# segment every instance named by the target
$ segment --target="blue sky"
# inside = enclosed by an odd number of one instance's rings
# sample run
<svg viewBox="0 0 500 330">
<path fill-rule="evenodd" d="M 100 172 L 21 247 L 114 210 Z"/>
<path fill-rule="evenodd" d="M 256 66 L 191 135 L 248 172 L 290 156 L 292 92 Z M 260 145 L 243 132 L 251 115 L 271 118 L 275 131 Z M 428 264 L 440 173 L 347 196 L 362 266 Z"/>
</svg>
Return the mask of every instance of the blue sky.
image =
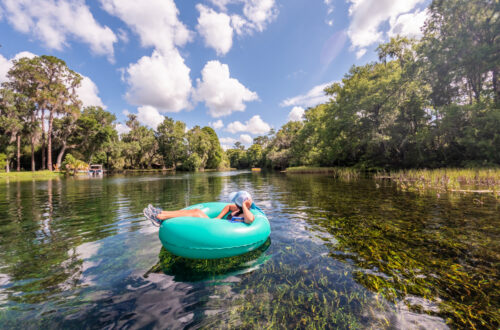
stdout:
<svg viewBox="0 0 500 330">
<path fill-rule="evenodd" d="M 79 94 L 85 105 L 99 105 L 116 114 L 119 131 L 123 131 L 127 113 L 136 113 L 143 124 L 155 128 L 165 115 L 185 122 L 188 127 L 212 125 L 224 145 L 228 147 L 238 140 L 248 145 L 253 137 L 264 134 L 271 128 L 278 129 L 289 120 L 300 120 L 305 108 L 327 101 L 322 91 L 326 84 L 340 80 L 352 65 L 361 65 L 376 59 L 375 47 L 396 34 L 418 37 L 427 13 L 428 0 L 342 0 L 202 0 L 198 1 L 160 0 L 139 1 L 133 0 L 0 0 L 0 82 L 4 81 L 13 58 L 46 54 L 56 56 L 66 61 L 69 67 L 85 76 Z"/>
</svg>

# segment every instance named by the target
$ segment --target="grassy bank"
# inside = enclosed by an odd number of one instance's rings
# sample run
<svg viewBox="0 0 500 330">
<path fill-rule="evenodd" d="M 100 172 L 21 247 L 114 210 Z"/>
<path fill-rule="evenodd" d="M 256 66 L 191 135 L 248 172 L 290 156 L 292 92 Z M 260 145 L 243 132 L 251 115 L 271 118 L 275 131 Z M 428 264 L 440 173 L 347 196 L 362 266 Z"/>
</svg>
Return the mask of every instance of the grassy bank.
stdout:
<svg viewBox="0 0 500 330">
<path fill-rule="evenodd" d="M 389 179 L 397 183 L 399 187 L 405 190 L 413 190 L 417 191 L 431 189 L 443 191 L 460 192 L 493 193 L 500 194 L 500 168 L 492 169 L 467 169 L 447 168 L 445 169 L 436 169 L 404 170 L 394 172 L 374 175 L 376 179 Z"/>
<path fill-rule="evenodd" d="M 60 172 L 54 172 L 45 170 L 43 171 L 37 171 L 33 172 L 29 171 L 22 171 L 20 172 L 12 171 L 8 173 L 4 172 L 0 172 L 0 181 L 10 180 L 19 181 L 41 180 L 45 180 L 63 177 L 65 175 Z"/>
<path fill-rule="evenodd" d="M 348 180 L 353 179 L 358 179 L 361 175 L 361 171 L 357 169 L 346 167 L 318 167 L 300 166 L 298 167 L 290 167 L 285 170 L 286 173 L 295 174 L 309 173 L 316 174 L 314 173 L 323 174 L 332 174 L 334 177 Z"/>
</svg>

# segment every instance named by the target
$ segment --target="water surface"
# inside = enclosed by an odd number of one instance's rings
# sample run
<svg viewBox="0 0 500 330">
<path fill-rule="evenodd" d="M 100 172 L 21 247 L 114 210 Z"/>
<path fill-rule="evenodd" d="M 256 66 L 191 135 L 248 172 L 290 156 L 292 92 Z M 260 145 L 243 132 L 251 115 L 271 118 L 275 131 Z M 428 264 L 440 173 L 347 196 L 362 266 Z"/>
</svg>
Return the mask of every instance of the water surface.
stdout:
<svg viewBox="0 0 500 330">
<path fill-rule="evenodd" d="M 222 172 L 189 174 L 105 177 L 101 179 L 67 179 L 44 181 L 0 183 L 0 328 L 116 328 L 172 328 L 229 327 L 252 328 L 262 327 L 337 328 L 498 328 L 500 324 L 500 205 L 492 196 L 416 194 L 398 191 L 392 184 L 365 179 L 347 182 L 334 179 L 326 175 L 287 175 L 278 173 Z M 149 202 L 170 210 L 205 201 L 223 201 L 230 192 L 241 189 L 251 191 L 255 201 L 268 215 L 272 231 L 270 239 L 262 248 L 242 257 L 213 261 L 194 261 L 177 258 L 162 249 L 156 229 L 142 215 L 142 210 Z"/>
</svg>

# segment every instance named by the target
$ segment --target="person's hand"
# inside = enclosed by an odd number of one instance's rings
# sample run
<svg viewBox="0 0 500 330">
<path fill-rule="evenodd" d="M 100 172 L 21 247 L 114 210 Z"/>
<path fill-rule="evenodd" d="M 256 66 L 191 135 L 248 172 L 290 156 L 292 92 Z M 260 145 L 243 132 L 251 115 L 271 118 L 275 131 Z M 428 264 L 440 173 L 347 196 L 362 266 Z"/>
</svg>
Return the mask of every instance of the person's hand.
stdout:
<svg viewBox="0 0 500 330">
<path fill-rule="evenodd" d="M 243 204 L 245 206 L 249 209 L 251 206 L 253 202 L 251 198 L 250 198 L 246 200 L 245 200 Z"/>
</svg>

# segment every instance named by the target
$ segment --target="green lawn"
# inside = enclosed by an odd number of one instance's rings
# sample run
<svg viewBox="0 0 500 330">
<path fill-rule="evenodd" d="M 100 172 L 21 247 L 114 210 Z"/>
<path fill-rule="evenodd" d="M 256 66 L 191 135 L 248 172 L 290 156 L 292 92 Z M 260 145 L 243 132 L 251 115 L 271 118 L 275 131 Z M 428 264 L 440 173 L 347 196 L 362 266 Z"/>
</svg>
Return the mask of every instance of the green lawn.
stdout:
<svg viewBox="0 0 500 330">
<path fill-rule="evenodd" d="M 22 171 L 20 172 L 12 171 L 8 173 L 4 172 L 5 171 L 0 172 L 0 181 L 9 180 L 21 181 L 40 180 L 45 180 L 62 177 L 64 174 L 60 172 L 53 172 L 47 170 L 43 171 L 37 171 L 33 172 L 29 171 Z"/>
</svg>

